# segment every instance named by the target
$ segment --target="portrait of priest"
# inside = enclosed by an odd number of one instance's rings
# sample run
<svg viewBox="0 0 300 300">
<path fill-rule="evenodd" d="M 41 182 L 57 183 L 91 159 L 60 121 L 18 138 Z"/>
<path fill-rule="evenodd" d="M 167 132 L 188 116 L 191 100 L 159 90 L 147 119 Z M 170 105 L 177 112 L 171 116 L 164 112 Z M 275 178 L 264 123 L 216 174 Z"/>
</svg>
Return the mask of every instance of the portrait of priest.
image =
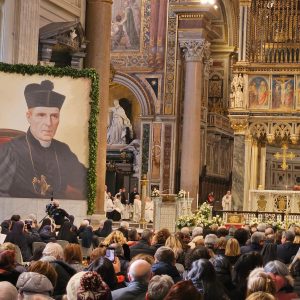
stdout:
<svg viewBox="0 0 300 300">
<path fill-rule="evenodd" d="M 29 126 L 25 135 L 14 138 L 10 141 L 0 145 L 0 197 L 35 198 L 49 198 L 52 196 L 58 199 L 86 199 L 86 179 L 87 169 L 78 159 L 76 155 L 72 152 L 68 145 L 55 139 L 54 138 L 60 122 L 60 111 L 65 100 L 65 96 L 54 91 L 54 83 L 48 80 L 44 80 L 40 84 L 36 83 L 29 84 L 25 87 L 24 94 L 28 109 L 26 116 Z"/>
</svg>

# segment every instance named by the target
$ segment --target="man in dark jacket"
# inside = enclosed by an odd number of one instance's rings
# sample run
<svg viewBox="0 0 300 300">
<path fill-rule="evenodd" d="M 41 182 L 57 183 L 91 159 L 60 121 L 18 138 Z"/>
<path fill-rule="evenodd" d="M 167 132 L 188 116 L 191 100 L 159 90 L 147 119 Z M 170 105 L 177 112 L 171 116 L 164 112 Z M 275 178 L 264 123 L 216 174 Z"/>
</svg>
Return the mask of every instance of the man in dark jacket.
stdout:
<svg viewBox="0 0 300 300">
<path fill-rule="evenodd" d="M 277 246 L 277 259 L 281 261 L 286 264 L 288 264 L 291 262 L 291 258 L 296 254 L 299 248 L 299 245 L 297 244 L 293 244 L 294 238 L 295 238 L 295 234 L 291 231 L 286 231 L 282 233 L 282 238 L 281 242 L 282 244 Z"/>
<path fill-rule="evenodd" d="M 241 248 L 241 254 L 245 254 L 251 252 L 256 252 L 260 253 L 262 249 L 265 240 L 265 236 L 264 233 L 260 232 L 254 232 L 251 237 L 249 245 L 243 246 Z"/>
<path fill-rule="evenodd" d="M 145 298 L 151 276 L 151 265 L 147 262 L 143 260 L 136 260 L 131 264 L 129 269 L 128 276 L 130 282 L 127 287 L 115 290 L 112 293 L 112 300 L 144 300 Z"/>
<path fill-rule="evenodd" d="M 168 275 L 172 278 L 175 283 L 181 280 L 183 280 L 182 279 L 175 265 L 176 262 L 175 255 L 172 249 L 168 247 L 162 246 L 156 251 L 155 256 L 155 262 L 152 266 L 152 272 L 156 275 Z"/>
<path fill-rule="evenodd" d="M 148 254 L 152 256 L 154 256 L 154 254 L 156 250 L 155 248 L 151 246 L 151 240 L 153 236 L 153 234 L 150 230 L 146 229 L 142 232 L 141 239 L 136 245 L 130 247 L 130 254 L 131 258 L 139 254 Z"/>
</svg>

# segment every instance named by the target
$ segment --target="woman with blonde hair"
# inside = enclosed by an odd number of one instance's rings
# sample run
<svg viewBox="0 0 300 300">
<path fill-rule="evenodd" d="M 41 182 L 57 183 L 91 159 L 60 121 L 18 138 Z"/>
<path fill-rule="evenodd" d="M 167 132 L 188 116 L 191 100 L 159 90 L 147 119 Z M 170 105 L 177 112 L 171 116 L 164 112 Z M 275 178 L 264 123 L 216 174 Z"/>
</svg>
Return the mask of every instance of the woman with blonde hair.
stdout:
<svg viewBox="0 0 300 300">
<path fill-rule="evenodd" d="M 225 257 L 229 260 L 232 265 L 234 265 L 236 261 L 237 261 L 240 256 L 241 252 L 240 251 L 240 246 L 238 240 L 234 238 L 230 238 L 227 242 L 225 249 Z"/>
<path fill-rule="evenodd" d="M 276 300 L 276 298 L 271 294 L 264 292 L 256 292 L 251 294 L 245 299 L 248 300 Z"/>
<path fill-rule="evenodd" d="M 249 274 L 247 286 L 247 296 L 248 296 L 253 293 L 258 292 L 265 292 L 271 294 L 275 297 L 276 291 L 276 287 L 274 281 L 273 281 L 271 276 L 265 272 L 264 272 L 263 268 L 256 268 Z"/>
<path fill-rule="evenodd" d="M 127 243 L 127 241 L 122 232 L 117 230 L 115 231 L 114 231 L 106 237 L 102 244 L 104 244 L 108 246 L 112 244 L 121 244 L 123 248 L 124 252 L 124 258 L 129 261 L 130 261 L 130 249 Z"/>
<path fill-rule="evenodd" d="M 165 243 L 165 246 L 171 248 L 173 251 L 175 255 L 176 262 L 183 265 L 184 264 L 185 256 L 184 254 L 182 245 L 180 241 L 176 236 L 172 235 L 168 237 Z"/>
</svg>

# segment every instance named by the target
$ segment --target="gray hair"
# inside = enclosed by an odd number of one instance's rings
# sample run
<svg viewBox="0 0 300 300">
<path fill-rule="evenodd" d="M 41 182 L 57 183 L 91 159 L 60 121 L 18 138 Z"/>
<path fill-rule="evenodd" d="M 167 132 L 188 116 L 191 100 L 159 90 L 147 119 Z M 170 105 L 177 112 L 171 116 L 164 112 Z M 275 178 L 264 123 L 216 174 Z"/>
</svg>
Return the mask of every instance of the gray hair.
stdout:
<svg viewBox="0 0 300 300">
<path fill-rule="evenodd" d="M 268 226 L 264 223 L 260 223 L 259 225 L 258 223 L 257 230 L 260 232 L 265 232 L 265 231 L 267 227 Z"/>
<path fill-rule="evenodd" d="M 283 232 L 283 236 L 287 239 L 285 240 L 288 241 L 293 242 L 293 241 L 295 237 L 295 235 L 293 231 L 288 230 L 288 231 Z"/>
<path fill-rule="evenodd" d="M 251 243 L 261 244 L 259 243 L 265 239 L 265 237 L 264 233 L 260 232 L 254 232 L 251 237 Z"/>
<path fill-rule="evenodd" d="M 201 227 L 195 227 L 192 232 L 192 238 L 196 237 L 197 236 L 201 236 L 203 233 L 203 228 Z"/>
<path fill-rule="evenodd" d="M 204 242 L 205 246 L 209 248 L 213 248 L 217 243 L 218 241 L 218 237 L 214 234 L 209 234 L 205 236 Z"/>
<path fill-rule="evenodd" d="M 127 229 L 129 229 L 129 223 L 127 221 L 123 221 L 120 223 L 120 227 Z"/>
<path fill-rule="evenodd" d="M 150 281 L 148 287 L 147 299 L 150 300 L 163 300 L 164 298 L 167 294 L 174 283 L 173 279 L 168 275 L 155 275 Z"/>
<path fill-rule="evenodd" d="M 154 255 L 155 259 L 159 262 L 164 262 L 169 264 L 173 264 L 175 261 L 175 255 L 174 251 L 170 248 L 165 246 L 162 246 L 158 248 Z"/>
<path fill-rule="evenodd" d="M 184 227 L 181 229 L 181 233 L 188 235 L 190 235 L 190 231 L 188 227 Z"/>
<path fill-rule="evenodd" d="M 283 263 L 280 261 L 276 260 L 268 262 L 265 266 L 264 269 L 265 272 L 270 273 L 277 275 L 282 276 L 284 277 L 289 275 L 289 271 L 287 266 Z"/>
</svg>

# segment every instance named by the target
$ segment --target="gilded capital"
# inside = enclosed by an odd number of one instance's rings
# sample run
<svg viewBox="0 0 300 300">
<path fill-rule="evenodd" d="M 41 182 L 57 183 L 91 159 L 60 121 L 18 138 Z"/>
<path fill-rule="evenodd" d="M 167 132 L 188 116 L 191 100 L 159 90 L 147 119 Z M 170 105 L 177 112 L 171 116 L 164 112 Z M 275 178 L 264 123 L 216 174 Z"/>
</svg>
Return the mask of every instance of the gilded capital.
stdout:
<svg viewBox="0 0 300 300">
<path fill-rule="evenodd" d="M 208 42 L 204 39 L 200 39 L 198 40 L 184 40 L 179 42 L 179 45 L 183 52 L 185 60 L 188 61 L 202 61 L 206 53 L 210 46 L 210 43 Z"/>
</svg>

